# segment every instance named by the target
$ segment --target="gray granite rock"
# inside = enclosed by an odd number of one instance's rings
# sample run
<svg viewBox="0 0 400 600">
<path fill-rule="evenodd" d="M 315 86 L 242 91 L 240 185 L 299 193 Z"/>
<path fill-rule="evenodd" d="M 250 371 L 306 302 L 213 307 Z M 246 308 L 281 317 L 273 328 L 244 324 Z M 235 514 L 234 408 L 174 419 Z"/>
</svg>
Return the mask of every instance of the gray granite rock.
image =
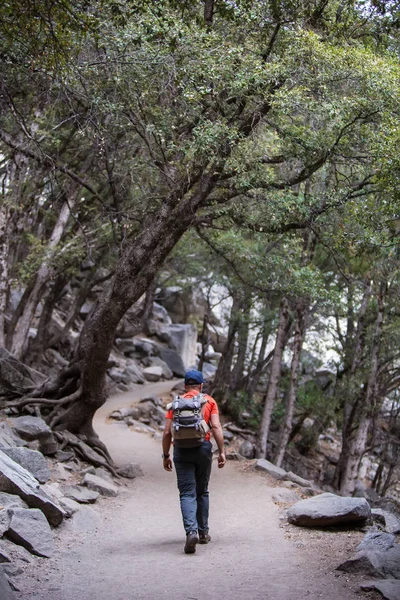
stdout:
<svg viewBox="0 0 400 600">
<path fill-rule="evenodd" d="M 83 483 L 88 489 L 97 492 L 103 496 L 112 497 L 116 497 L 118 494 L 118 488 L 112 483 L 100 477 L 88 473 L 84 476 Z"/>
<path fill-rule="evenodd" d="M 284 479 L 288 473 L 284 470 L 274 465 L 266 459 L 258 459 L 255 465 L 255 469 L 258 470 L 263 471 L 267 473 L 275 479 L 280 480 Z"/>
<path fill-rule="evenodd" d="M 143 374 L 146 380 L 152 382 L 158 382 L 161 378 L 163 374 L 163 370 L 161 366 L 151 366 L 143 369 Z"/>
<path fill-rule="evenodd" d="M 94 503 L 98 498 L 100 494 L 98 492 L 90 490 L 85 487 L 74 485 L 70 486 L 65 486 L 62 491 L 66 497 L 74 500 L 79 503 L 83 504 Z"/>
<path fill-rule="evenodd" d="M 19 446 L 26 446 L 27 442 L 17 435 L 15 433 L 11 428 L 6 422 L 0 422 L 0 449 L 9 448 Z"/>
<path fill-rule="evenodd" d="M 255 454 L 255 449 L 254 444 L 247 440 L 242 442 L 239 448 L 239 454 L 245 458 L 249 459 L 253 459 Z"/>
<path fill-rule="evenodd" d="M 125 478 L 133 479 L 137 477 L 140 477 L 144 475 L 143 471 L 140 466 L 140 465 L 134 463 L 130 463 L 125 465 L 120 466 L 117 470 L 118 475 Z"/>
<path fill-rule="evenodd" d="M 24 500 L 30 508 L 38 508 L 43 512 L 50 524 L 56 526 L 61 523 L 64 515 L 62 509 L 41 489 L 36 479 L 25 469 L 0 450 L 0 491 L 17 495 Z"/>
<path fill-rule="evenodd" d="M 297 475 L 291 471 L 290 471 L 285 475 L 284 479 L 291 481 L 297 484 L 298 486 L 307 488 L 312 486 L 311 482 Z"/>
<path fill-rule="evenodd" d="M 367 501 L 363 498 L 342 497 L 331 493 L 323 493 L 308 499 L 302 500 L 294 505 L 288 511 L 288 519 L 290 523 L 300 526 L 317 527 L 329 526 L 344 523 L 365 522 L 371 515 L 371 510 Z"/>
<path fill-rule="evenodd" d="M 1 600 L 14 600 L 15 596 L 13 591 L 4 572 L 0 569 L 0 596 Z"/>
<path fill-rule="evenodd" d="M 10 509 L 11 517 L 10 525 L 6 536 L 15 543 L 21 545 L 26 548 L 33 554 L 45 557 L 49 557 L 53 555 L 55 550 L 54 546 L 53 537 L 50 527 L 45 517 L 41 511 L 36 509 Z"/>
<path fill-rule="evenodd" d="M 17 447 L 15 448 L 6 448 L 2 450 L 13 460 L 26 469 L 41 483 L 45 483 L 49 480 L 51 475 L 47 460 L 44 457 L 40 452 L 22 447 Z"/>
<path fill-rule="evenodd" d="M 360 587 L 365 591 L 369 591 L 376 590 L 380 592 L 385 600 L 399 600 L 400 596 L 400 581 L 396 579 L 387 579 L 385 580 L 376 580 L 363 582 Z"/>
<path fill-rule="evenodd" d="M 60 505 L 63 509 L 65 511 L 66 517 L 67 518 L 69 518 L 79 510 L 80 506 L 80 504 L 74 500 L 70 498 L 65 497 L 59 500 Z"/>
<path fill-rule="evenodd" d="M 293 490 L 285 488 L 275 488 L 273 492 L 272 497 L 273 501 L 277 503 L 288 503 L 299 502 L 300 496 Z"/>
<path fill-rule="evenodd" d="M 26 440 L 33 440 L 38 439 L 42 436 L 52 434 L 51 430 L 44 420 L 39 417 L 27 416 L 23 416 L 11 419 L 12 425 L 15 432 L 22 438 Z"/>
</svg>

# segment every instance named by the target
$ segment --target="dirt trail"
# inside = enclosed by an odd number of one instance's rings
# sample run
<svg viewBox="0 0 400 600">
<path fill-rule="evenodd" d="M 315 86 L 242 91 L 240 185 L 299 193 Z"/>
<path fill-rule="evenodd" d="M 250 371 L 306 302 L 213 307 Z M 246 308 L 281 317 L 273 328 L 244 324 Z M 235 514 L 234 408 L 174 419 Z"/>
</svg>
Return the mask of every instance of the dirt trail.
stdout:
<svg viewBox="0 0 400 600">
<path fill-rule="evenodd" d="M 199 546 L 195 555 L 184 555 L 183 550 L 184 535 L 178 503 L 175 475 L 162 471 L 161 444 L 146 435 L 133 432 L 121 424 L 106 423 L 105 418 L 114 409 L 150 394 L 161 394 L 169 389 L 170 384 L 164 383 L 139 388 L 133 392 L 111 398 L 96 416 L 95 427 L 117 463 L 139 462 L 145 476 L 128 482 L 116 499 L 102 499 L 92 508 L 84 510 L 84 517 L 76 525 L 66 522 L 59 533 L 57 556 L 48 560 L 35 558 L 19 581 L 21 590 L 16 597 L 22 600 L 199 600 L 297 600 L 323 598 L 327 600 L 354 600 L 361 597 L 346 579 L 333 574 L 328 559 L 324 560 L 310 538 L 300 545 L 296 535 L 289 540 L 280 524 L 279 509 L 271 499 L 273 489 L 265 477 L 243 469 L 240 464 L 230 462 L 220 471 L 214 464 L 210 488 L 211 507 L 210 516 L 210 531 L 213 540 L 208 546 Z M 332 557 L 332 567 L 339 561 Z"/>
</svg>

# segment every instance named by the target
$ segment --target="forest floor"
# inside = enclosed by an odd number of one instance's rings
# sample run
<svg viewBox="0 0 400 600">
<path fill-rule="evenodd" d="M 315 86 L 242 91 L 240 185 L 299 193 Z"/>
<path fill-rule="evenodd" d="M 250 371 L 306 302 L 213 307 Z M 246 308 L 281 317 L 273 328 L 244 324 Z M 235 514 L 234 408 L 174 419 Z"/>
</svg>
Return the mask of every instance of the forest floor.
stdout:
<svg viewBox="0 0 400 600">
<path fill-rule="evenodd" d="M 245 600 L 361 600 L 382 598 L 377 592 L 364 593 L 359 589 L 360 578 L 335 571 L 336 566 L 354 554 L 354 549 L 365 534 L 356 530 L 339 531 L 315 530 L 291 526 L 283 519 L 284 507 L 273 503 L 272 495 L 277 484 L 263 474 L 255 472 L 241 462 L 229 461 L 224 469 L 213 468 L 210 486 L 210 524 L 211 544 L 198 546 L 195 555 L 184 555 L 184 533 L 181 521 L 175 475 L 162 470 L 161 443 L 148 435 L 131 431 L 124 425 L 106 419 L 113 410 L 153 394 L 162 395 L 171 387 L 171 382 L 138 387 L 131 392 L 111 398 L 96 415 L 95 427 L 117 464 L 136 462 L 141 465 L 145 475 L 132 480 L 123 479 L 118 498 L 100 498 L 93 507 L 84 507 L 81 516 L 67 521 L 55 531 L 57 551 L 54 557 L 49 559 L 34 557 L 18 578 L 17 600 L 208 600 L 231 600 L 238 598 Z"/>
</svg>

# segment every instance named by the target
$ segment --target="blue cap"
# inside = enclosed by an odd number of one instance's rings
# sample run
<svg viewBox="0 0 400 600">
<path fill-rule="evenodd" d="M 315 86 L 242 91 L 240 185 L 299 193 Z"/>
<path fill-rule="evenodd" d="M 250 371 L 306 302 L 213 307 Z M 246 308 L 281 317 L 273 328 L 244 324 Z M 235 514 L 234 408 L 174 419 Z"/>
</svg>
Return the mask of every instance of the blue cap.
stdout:
<svg viewBox="0 0 400 600">
<path fill-rule="evenodd" d="M 203 384 L 204 380 L 203 375 L 201 371 L 194 370 L 190 370 L 185 373 L 185 384 L 189 381 L 194 381 L 199 384 Z"/>
</svg>

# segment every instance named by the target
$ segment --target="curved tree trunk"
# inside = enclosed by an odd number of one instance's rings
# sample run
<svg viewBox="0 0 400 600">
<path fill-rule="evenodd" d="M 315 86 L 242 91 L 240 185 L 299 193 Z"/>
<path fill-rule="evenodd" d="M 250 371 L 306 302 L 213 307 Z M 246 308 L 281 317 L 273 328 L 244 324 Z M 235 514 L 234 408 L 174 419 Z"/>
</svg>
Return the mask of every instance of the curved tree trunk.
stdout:
<svg viewBox="0 0 400 600">
<path fill-rule="evenodd" d="M 86 320 L 80 336 L 76 355 L 65 372 L 61 374 L 63 380 L 70 378 L 75 380 L 76 393 L 73 398 L 73 404 L 63 412 L 52 418 L 52 426 L 59 429 L 67 429 L 71 432 L 85 434 L 89 440 L 98 438 L 92 429 L 92 419 L 95 412 L 106 401 L 105 377 L 109 358 L 118 324 L 125 313 L 147 290 L 165 259 L 193 222 L 198 207 L 214 187 L 217 176 L 215 169 L 211 169 L 211 173 L 203 173 L 196 190 L 185 200 L 173 193 L 164 201 L 157 214 L 148 216 L 143 225 L 142 232 L 137 238 L 125 244 L 115 270 L 114 278 L 109 288 L 93 308 Z"/>
<path fill-rule="evenodd" d="M 257 456 L 262 458 L 266 457 L 267 451 L 267 444 L 272 414 L 279 385 L 281 374 L 281 365 L 283 353 L 287 340 L 290 320 L 289 311 L 289 305 L 287 299 L 283 297 L 280 304 L 279 322 L 270 375 L 267 391 L 265 396 L 263 414 L 259 432 L 256 450 Z"/>
</svg>

